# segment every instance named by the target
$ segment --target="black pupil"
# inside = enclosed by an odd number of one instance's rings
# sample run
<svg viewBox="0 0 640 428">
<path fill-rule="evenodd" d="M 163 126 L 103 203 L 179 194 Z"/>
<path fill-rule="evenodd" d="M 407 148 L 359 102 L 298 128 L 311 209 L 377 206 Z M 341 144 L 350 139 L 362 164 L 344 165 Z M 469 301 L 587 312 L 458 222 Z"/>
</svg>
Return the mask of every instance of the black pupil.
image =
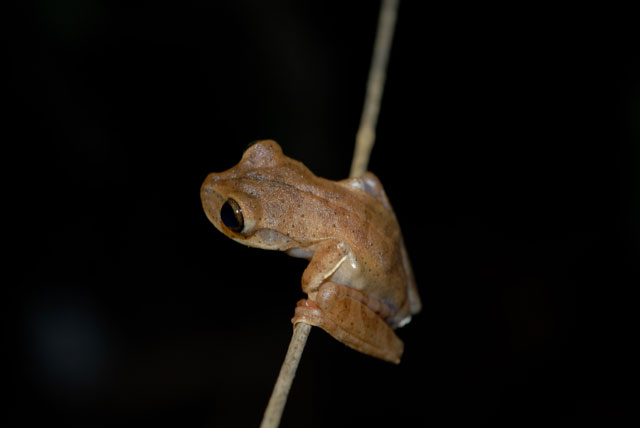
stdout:
<svg viewBox="0 0 640 428">
<path fill-rule="evenodd" d="M 231 230 L 237 232 L 243 229 L 243 219 L 242 212 L 239 205 L 232 199 L 228 199 L 223 205 L 220 212 L 221 219 L 225 226 Z"/>
</svg>

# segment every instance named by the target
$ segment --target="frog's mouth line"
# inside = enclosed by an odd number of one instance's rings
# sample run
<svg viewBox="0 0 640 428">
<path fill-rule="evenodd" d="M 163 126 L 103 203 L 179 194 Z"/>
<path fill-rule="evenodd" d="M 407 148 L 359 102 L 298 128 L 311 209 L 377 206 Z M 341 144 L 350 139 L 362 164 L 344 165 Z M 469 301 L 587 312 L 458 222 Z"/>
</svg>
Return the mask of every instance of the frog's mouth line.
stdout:
<svg viewBox="0 0 640 428">
<path fill-rule="evenodd" d="M 300 247 L 300 243 L 295 240 L 290 238 L 283 234 L 270 229 L 259 229 L 247 235 L 233 232 L 229 232 L 228 236 L 237 242 L 250 247 L 268 250 L 284 251 L 287 252 L 293 248 Z"/>
</svg>

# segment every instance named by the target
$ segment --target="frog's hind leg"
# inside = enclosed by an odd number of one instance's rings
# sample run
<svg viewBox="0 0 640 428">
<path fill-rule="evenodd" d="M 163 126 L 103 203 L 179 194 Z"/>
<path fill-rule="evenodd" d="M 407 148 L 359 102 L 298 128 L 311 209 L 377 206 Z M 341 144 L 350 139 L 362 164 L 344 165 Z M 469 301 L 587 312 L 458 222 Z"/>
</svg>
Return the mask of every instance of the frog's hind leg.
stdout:
<svg viewBox="0 0 640 428">
<path fill-rule="evenodd" d="M 304 299 L 298 302 L 292 323 L 304 322 L 321 328 L 339 341 L 356 350 L 375 357 L 398 364 L 403 351 L 403 343 L 381 316 L 364 303 L 369 297 L 356 290 L 333 282 L 326 282 L 320 287 L 314 301 L 310 299 Z"/>
<path fill-rule="evenodd" d="M 385 208 L 395 216 L 395 214 L 380 180 L 372 172 L 366 172 L 359 177 L 345 179 L 338 182 L 343 185 L 362 190 L 366 192 L 384 205 Z M 410 263 L 403 240 L 400 243 L 402 255 L 402 260 L 407 278 L 408 284 L 409 306 L 410 314 L 416 314 L 420 312 L 422 306 Z M 410 316 L 402 320 L 397 320 L 397 325 L 402 325 L 410 320 Z"/>
</svg>

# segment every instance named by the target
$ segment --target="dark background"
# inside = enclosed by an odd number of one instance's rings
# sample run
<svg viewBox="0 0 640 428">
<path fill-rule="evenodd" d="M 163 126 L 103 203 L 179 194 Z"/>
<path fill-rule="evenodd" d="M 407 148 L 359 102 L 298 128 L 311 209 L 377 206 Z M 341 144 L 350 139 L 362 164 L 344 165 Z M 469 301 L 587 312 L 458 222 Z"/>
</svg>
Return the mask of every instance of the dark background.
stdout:
<svg viewBox="0 0 640 428">
<path fill-rule="evenodd" d="M 257 426 L 286 350 L 304 262 L 278 253 L 241 247 L 214 229 L 201 210 L 199 188 L 207 173 L 236 165 L 248 141 L 275 138 L 289 156 L 301 160 L 317 174 L 335 180 L 347 176 L 361 110 L 378 12 L 377 2 L 118 2 L 69 0 L 22 2 L 6 11 L 7 29 L 4 146 L 8 263 L 4 324 L 16 341 L 7 342 L 10 426 Z M 444 7 L 406 1 L 401 6 L 371 168 L 381 179 L 400 218 L 425 310 L 398 333 L 407 346 L 401 365 L 394 366 L 354 352 L 319 330 L 312 330 L 281 426 L 440 426 L 460 423 L 525 425 L 544 422 L 607 421 L 635 413 L 638 381 L 634 289 L 638 286 L 639 219 L 640 54 L 632 11 L 515 7 Z"/>
</svg>

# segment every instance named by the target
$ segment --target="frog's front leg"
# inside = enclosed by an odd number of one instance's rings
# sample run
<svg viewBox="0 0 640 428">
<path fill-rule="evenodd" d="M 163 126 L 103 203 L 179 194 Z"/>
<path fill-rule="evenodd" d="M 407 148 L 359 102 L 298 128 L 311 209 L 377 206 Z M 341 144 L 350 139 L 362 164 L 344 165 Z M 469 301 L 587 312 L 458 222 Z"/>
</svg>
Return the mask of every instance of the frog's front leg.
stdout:
<svg viewBox="0 0 640 428">
<path fill-rule="evenodd" d="M 302 276 L 302 290 L 313 299 L 321 284 L 327 280 L 340 266 L 348 258 L 349 248 L 345 242 L 335 239 L 328 239 L 317 245 L 310 261 Z"/>
<path fill-rule="evenodd" d="M 304 322 L 321 328 L 339 341 L 356 350 L 375 357 L 398 364 L 403 351 L 403 344 L 386 322 L 373 310 L 365 303 L 371 298 L 356 290 L 333 282 L 326 282 L 319 287 L 314 299 L 304 299 L 298 302 L 292 323 Z"/>
</svg>

